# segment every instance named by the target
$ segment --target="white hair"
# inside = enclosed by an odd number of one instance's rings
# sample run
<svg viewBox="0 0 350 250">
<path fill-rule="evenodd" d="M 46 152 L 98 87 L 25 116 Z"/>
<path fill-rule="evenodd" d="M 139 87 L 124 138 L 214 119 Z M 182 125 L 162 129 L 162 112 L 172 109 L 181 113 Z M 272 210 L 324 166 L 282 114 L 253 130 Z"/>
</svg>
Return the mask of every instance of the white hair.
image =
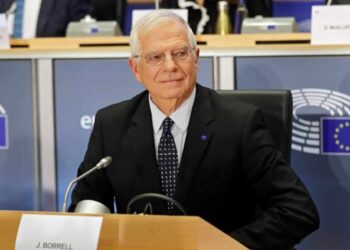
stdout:
<svg viewBox="0 0 350 250">
<path fill-rule="evenodd" d="M 132 29 L 130 36 L 130 40 L 131 54 L 133 56 L 138 56 L 141 52 L 142 49 L 139 43 L 139 38 L 141 34 L 145 34 L 164 22 L 165 21 L 174 21 L 179 23 L 183 25 L 187 30 L 188 40 L 192 49 L 196 48 L 197 44 L 193 33 L 191 29 L 184 19 L 176 14 L 168 10 L 162 9 L 158 10 L 155 10 L 149 13 L 148 13 L 138 20 Z"/>
</svg>

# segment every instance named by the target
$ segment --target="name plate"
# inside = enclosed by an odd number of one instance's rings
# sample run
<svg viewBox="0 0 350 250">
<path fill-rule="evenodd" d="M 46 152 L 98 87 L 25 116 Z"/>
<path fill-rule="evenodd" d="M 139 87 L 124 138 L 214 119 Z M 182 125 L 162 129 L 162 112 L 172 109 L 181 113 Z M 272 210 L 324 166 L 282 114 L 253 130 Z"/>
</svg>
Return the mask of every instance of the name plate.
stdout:
<svg viewBox="0 0 350 250">
<path fill-rule="evenodd" d="M 103 217 L 77 216 L 45 215 L 23 214 L 21 218 L 16 240 L 16 250 L 34 250 L 43 249 L 66 250 L 96 250 L 98 243 Z"/>
<path fill-rule="evenodd" d="M 311 40 L 311 44 L 315 45 L 342 44 L 350 44 L 350 5 L 339 5 L 335 6 L 312 6 L 312 19 Z"/>
<path fill-rule="evenodd" d="M 7 23 L 5 14 L 0 14 L 0 49 L 9 49 L 10 47 L 9 37 Z"/>
</svg>

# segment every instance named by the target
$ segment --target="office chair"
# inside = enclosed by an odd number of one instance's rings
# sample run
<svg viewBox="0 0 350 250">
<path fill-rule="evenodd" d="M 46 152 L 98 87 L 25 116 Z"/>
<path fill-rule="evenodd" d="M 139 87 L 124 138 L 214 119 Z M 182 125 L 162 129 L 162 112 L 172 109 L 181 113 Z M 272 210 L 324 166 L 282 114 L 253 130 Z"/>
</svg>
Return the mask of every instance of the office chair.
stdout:
<svg viewBox="0 0 350 250">
<path fill-rule="evenodd" d="M 268 128 L 270 129 L 275 145 L 282 153 L 286 161 L 290 164 L 291 156 L 291 143 L 293 111 L 292 96 L 290 91 L 284 90 L 219 90 L 218 93 L 228 98 L 236 99 L 255 105 L 261 109 Z"/>
</svg>

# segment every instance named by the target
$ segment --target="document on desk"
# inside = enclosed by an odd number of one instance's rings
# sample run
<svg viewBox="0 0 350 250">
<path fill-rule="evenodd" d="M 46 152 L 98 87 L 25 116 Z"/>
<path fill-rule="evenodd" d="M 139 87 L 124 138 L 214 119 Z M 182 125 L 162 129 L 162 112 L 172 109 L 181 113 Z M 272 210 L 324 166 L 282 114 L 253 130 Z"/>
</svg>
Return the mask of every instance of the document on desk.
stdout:
<svg viewBox="0 0 350 250">
<path fill-rule="evenodd" d="M 10 43 L 8 29 L 6 18 L 6 15 L 4 14 L 0 14 L 0 49 L 10 49 Z"/>
<path fill-rule="evenodd" d="M 21 218 L 16 240 L 15 250 L 27 250 L 50 249 L 77 250 L 97 250 L 98 243 L 103 217 L 89 216 L 47 215 L 23 214 Z"/>
<path fill-rule="evenodd" d="M 311 39 L 311 45 L 333 45 L 350 44 L 350 5 L 339 5 L 335 6 L 312 6 L 312 16 Z"/>
</svg>

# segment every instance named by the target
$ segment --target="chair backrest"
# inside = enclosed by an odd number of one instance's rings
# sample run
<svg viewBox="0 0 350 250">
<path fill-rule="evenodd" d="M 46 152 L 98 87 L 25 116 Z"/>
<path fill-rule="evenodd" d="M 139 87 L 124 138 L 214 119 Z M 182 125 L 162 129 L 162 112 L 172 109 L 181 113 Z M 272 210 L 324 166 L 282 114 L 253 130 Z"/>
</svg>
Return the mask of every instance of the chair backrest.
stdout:
<svg viewBox="0 0 350 250">
<path fill-rule="evenodd" d="M 276 147 L 281 151 L 286 161 L 290 163 L 291 155 L 291 145 L 293 110 L 292 96 L 289 90 L 219 90 L 218 93 L 229 98 L 238 99 L 238 100 L 252 104 L 257 107 L 262 111 L 267 126 L 270 130 Z"/>
</svg>

